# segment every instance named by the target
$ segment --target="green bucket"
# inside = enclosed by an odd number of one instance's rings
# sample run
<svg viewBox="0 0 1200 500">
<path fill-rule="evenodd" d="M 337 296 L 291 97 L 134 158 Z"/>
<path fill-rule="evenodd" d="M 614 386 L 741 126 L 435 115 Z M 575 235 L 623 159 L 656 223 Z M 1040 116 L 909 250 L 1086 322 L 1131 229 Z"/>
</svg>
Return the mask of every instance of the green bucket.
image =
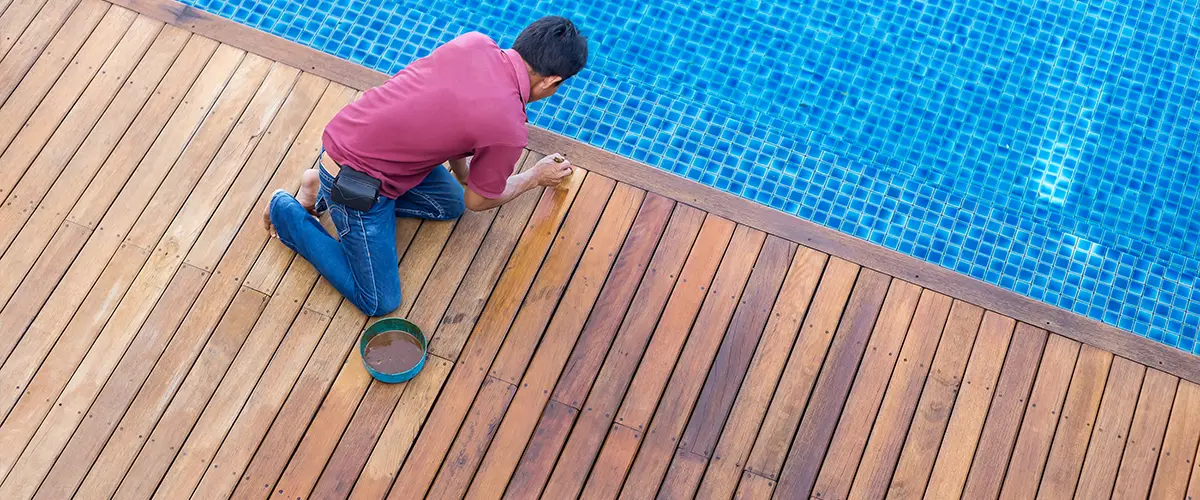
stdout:
<svg viewBox="0 0 1200 500">
<path fill-rule="evenodd" d="M 376 321 L 364 330 L 360 338 L 359 348 L 364 366 L 369 374 L 375 379 L 385 383 L 398 383 L 405 382 L 416 376 L 423 367 L 427 358 L 428 343 L 420 328 L 408 321 L 400 318 L 385 318 Z M 401 332 L 410 335 L 422 349 L 422 354 L 419 361 L 412 367 L 403 371 L 395 373 L 385 373 L 377 370 L 367 363 L 367 347 L 370 340 L 379 335 L 394 332 Z"/>
</svg>

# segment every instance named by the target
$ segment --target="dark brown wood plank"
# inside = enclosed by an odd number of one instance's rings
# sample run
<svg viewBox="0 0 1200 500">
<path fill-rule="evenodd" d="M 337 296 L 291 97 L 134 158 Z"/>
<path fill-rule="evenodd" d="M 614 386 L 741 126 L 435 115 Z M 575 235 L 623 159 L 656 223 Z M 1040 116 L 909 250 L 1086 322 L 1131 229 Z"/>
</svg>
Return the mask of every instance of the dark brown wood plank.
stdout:
<svg viewBox="0 0 1200 500">
<path fill-rule="evenodd" d="M 440 396 L 410 455 L 401 468 L 396 482 L 407 486 L 403 491 L 393 490 L 390 496 L 423 495 L 431 486 L 443 460 L 497 352 L 535 278 L 535 272 L 546 255 L 582 184 L 586 184 L 586 171 L 576 170 L 569 183 L 557 189 L 547 190 L 511 257 L 478 321 L 474 324 L 462 358 L 452 371 L 447 386 L 453 392 Z M 447 322 L 443 322 L 434 337 L 445 339 L 443 329 Z M 456 348 L 447 355 L 445 359 L 458 359 Z M 451 340 L 445 345 L 458 346 L 458 340 Z M 430 349 L 437 353 L 436 344 Z"/>
<path fill-rule="evenodd" d="M 610 272 L 641 275 L 668 220 L 674 203 L 658 196 L 647 200 L 643 191 L 624 185 L 618 185 L 579 264 L 529 367 L 517 382 L 521 384 L 513 402 L 506 410 L 503 421 L 479 468 L 471 482 L 467 497 L 490 496 L 504 490 L 521 457 L 516 451 L 525 448 L 561 372 L 573 350 L 578 350 L 577 342 L 595 306 L 604 309 L 608 308 L 597 303 L 602 287 L 607 287 L 605 278 Z M 616 307 L 623 309 L 628 305 L 623 296 Z M 504 360 L 498 359 L 492 371 L 503 374 L 497 365 Z M 614 260 L 625 268 L 614 269 Z M 639 262 L 636 266 L 630 264 L 630 259 Z M 628 288 L 632 288 L 634 280 L 630 279 Z"/>
<path fill-rule="evenodd" d="M 993 391 L 1001 370 L 1015 326 L 1015 321 L 989 311 L 985 315 L 957 398 L 925 494 L 931 498 L 953 498 L 961 495 L 987 414 L 994 395 Z"/>
<path fill-rule="evenodd" d="M 695 495 L 709 460 L 705 457 L 691 452 L 683 448 L 678 448 L 671 462 L 671 467 L 658 493 L 657 499 L 692 499 Z"/>
<path fill-rule="evenodd" d="M 1152 369 L 1148 369 L 1138 401 L 1125 450 L 1121 462 L 1112 496 L 1119 498 L 1144 498 L 1148 496 L 1174 401 L 1180 381 L 1177 377 Z"/>
<path fill-rule="evenodd" d="M 985 311 L 976 306 L 956 300 L 953 305 L 921 396 L 888 492 L 889 497 L 920 496 L 924 491 L 935 461 L 965 369 Z"/>
<path fill-rule="evenodd" d="M 1145 366 L 1117 357 L 1113 362 L 1093 432 L 1088 447 L 1081 474 L 1075 494 L 1079 498 L 1107 498 L 1112 494 L 1121 460 L 1128 437 L 1135 409 L 1146 372 Z"/>
<path fill-rule="evenodd" d="M 785 498 L 809 497 L 835 430 L 869 340 L 883 309 L 887 310 L 888 316 L 883 318 L 885 328 L 890 331 L 903 330 L 907 325 L 919 294 L 919 288 L 900 281 L 893 288 L 891 277 L 869 270 L 862 270 L 838 328 L 798 430 L 782 470 L 775 494 Z M 891 325 L 892 320 L 901 325 Z"/>
<path fill-rule="evenodd" d="M 690 448 L 691 452 L 707 459 L 711 458 L 738 391 L 742 385 L 753 355 L 761 340 L 771 312 L 779 297 L 779 292 L 796 249 L 795 244 L 773 237 L 768 237 L 741 302 L 723 339 L 680 442 L 681 447 Z"/>
<path fill-rule="evenodd" d="M 1189 381 L 1181 381 L 1178 388 L 1155 471 L 1150 493 L 1150 499 L 1177 499 L 1185 496 L 1193 466 L 1192 460 L 1196 455 L 1197 444 L 1200 439 L 1200 386 Z"/>
<path fill-rule="evenodd" d="M 837 425 L 812 489 L 814 496 L 828 499 L 845 498 L 848 494 L 870 432 L 894 369 L 897 357 L 918 305 L 923 290 L 904 281 L 894 280 L 892 284 L 872 334 L 869 339 L 844 407 L 836 420 Z"/>
<path fill-rule="evenodd" d="M 1031 478 L 1041 478 L 1073 373 L 1075 369 L 1083 367 L 1085 362 L 1090 363 L 1091 359 L 1081 359 L 1079 343 L 1052 333 L 1047 344 L 1012 453 L 1001 492 L 1001 498 L 1028 498 L 1036 495 L 1038 483 Z"/>
<path fill-rule="evenodd" d="M 651 333 L 689 328 L 699 309 L 734 232 L 735 224 L 722 218 L 706 217 L 698 235 L 677 240 L 680 246 L 672 245 L 670 239 L 656 255 L 634 302 L 647 305 L 632 310 L 627 317 L 586 401 L 562 454 L 573 459 L 559 461 L 548 482 L 544 495 L 549 498 L 576 497 L 583 488 L 608 432 L 613 426 L 614 418 L 645 352 L 657 352 L 646 344 L 658 336 Z M 636 453 L 636 446 L 640 441 L 641 430 L 620 434 L 621 439 L 635 439 L 629 453 Z M 620 453 L 623 448 L 615 445 L 605 445 L 611 453 Z M 682 217 L 686 221 L 689 215 L 705 217 L 703 213 L 684 211 Z M 618 467 L 623 475 L 628 464 L 612 464 L 613 474 Z M 651 278 L 667 274 L 668 280 Z M 619 488 L 619 483 L 613 490 L 613 497 Z"/>
<path fill-rule="evenodd" d="M 860 270 L 859 266 L 831 256 L 822 276 L 815 295 L 806 315 L 798 339 L 794 345 L 780 381 L 746 463 L 745 470 L 773 480 L 778 478 L 812 390 Z"/>
<path fill-rule="evenodd" d="M 733 498 L 737 500 L 751 500 L 770 499 L 776 483 L 774 481 L 745 470 L 742 476 L 735 495 Z"/>
<path fill-rule="evenodd" d="M 707 372 L 760 256 L 765 258 L 754 286 L 763 286 L 762 295 L 770 297 L 778 292 L 778 285 L 770 283 L 772 273 L 782 274 L 790 255 L 786 243 L 777 239 L 769 254 L 761 254 L 766 235 L 740 225 L 735 231 L 718 271 L 707 291 L 707 297 L 689 332 L 683 331 L 677 345 L 673 339 L 661 344 L 666 352 L 660 357 L 650 350 L 638 371 L 630 391 L 626 396 L 618 421 L 627 426 L 636 424 L 638 430 L 649 429 L 633 460 L 622 493 L 623 498 L 658 489 L 672 457 Z M 647 405 L 657 406 L 652 415 L 642 415 L 639 410 Z M 617 479 L 592 476 L 589 485 Z M 625 457 L 613 456 L 615 460 L 623 462 Z M 657 333 L 670 334 L 679 330 L 664 332 L 660 329 Z M 755 303 L 749 307 L 762 307 Z"/>
<path fill-rule="evenodd" d="M 587 326 L 552 394 L 551 404 L 561 404 L 576 410 L 547 413 L 539 424 L 527 448 L 539 452 L 524 454 L 509 485 L 527 485 L 524 489 L 510 486 L 507 496 L 520 496 L 527 492 L 540 493 L 550 479 L 558 456 L 565 446 L 578 447 L 587 440 L 587 449 L 574 452 L 573 472 L 580 474 L 573 477 L 575 492 L 582 487 L 589 465 L 594 458 L 645 346 L 704 223 L 705 213 L 683 205 L 675 205 L 670 219 L 644 271 L 620 257 L 590 318 Z M 596 430 L 568 445 L 574 420 L 585 398 Z M 608 381 L 598 386 L 592 395 L 588 394 L 597 378 Z M 632 230 L 628 238 L 638 238 L 639 246 L 649 246 Z M 647 200 L 667 200 L 651 194 Z M 719 256 L 712 259 L 714 269 Z M 592 411 L 601 408 L 600 414 Z"/>
<path fill-rule="evenodd" d="M 790 242 L 774 238 L 766 245 L 766 234 L 740 226 L 735 232 L 717 275 L 714 279 L 703 307 L 694 324 L 664 390 L 661 386 L 653 387 L 651 398 L 661 394 L 656 411 L 647 426 L 649 430 L 632 466 L 622 494 L 626 497 L 659 489 L 695 404 L 705 382 L 705 374 L 716 375 L 710 369 L 727 331 L 736 328 L 747 328 L 751 325 L 732 323 L 735 311 L 753 315 L 757 311 L 768 311 L 776 296 L 792 254 Z M 632 392 L 626 396 L 626 401 L 645 394 Z"/>
<path fill-rule="evenodd" d="M 1075 492 L 1078 481 L 1112 364 L 1112 354 L 1085 345 L 1081 349 L 1078 363 L 1066 396 L 1037 494 L 1041 498 L 1053 499 L 1069 497 Z"/>
</svg>

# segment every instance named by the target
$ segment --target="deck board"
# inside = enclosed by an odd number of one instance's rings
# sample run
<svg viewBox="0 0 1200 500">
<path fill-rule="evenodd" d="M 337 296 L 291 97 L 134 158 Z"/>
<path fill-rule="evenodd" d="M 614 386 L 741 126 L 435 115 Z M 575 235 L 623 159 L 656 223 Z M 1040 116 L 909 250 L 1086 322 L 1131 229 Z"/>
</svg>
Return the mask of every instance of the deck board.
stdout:
<svg viewBox="0 0 1200 500">
<path fill-rule="evenodd" d="M 500 208 L 445 222 L 399 221 L 397 243 L 404 296 L 398 312 L 431 334 L 431 359 L 417 380 L 394 386 L 373 381 L 362 368 L 355 341 L 369 319 L 346 301 L 305 262 L 268 235 L 258 216 L 275 188 L 296 190 L 299 172 L 315 163 L 325 122 L 377 78 L 365 70 L 163 0 L 0 0 L 0 161 L 13 166 L 0 188 L 0 448 L 0 498 L 410 498 L 419 496 L 489 498 L 748 498 L 1013 497 L 1195 496 L 1199 487 L 1200 397 L 1195 360 L 1104 327 L 1089 335 L 1069 313 L 1024 305 L 1001 293 L 759 208 L 733 209 L 711 190 L 535 129 L 521 169 L 561 146 L 580 167 L 565 186 L 533 191 Z"/>
</svg>

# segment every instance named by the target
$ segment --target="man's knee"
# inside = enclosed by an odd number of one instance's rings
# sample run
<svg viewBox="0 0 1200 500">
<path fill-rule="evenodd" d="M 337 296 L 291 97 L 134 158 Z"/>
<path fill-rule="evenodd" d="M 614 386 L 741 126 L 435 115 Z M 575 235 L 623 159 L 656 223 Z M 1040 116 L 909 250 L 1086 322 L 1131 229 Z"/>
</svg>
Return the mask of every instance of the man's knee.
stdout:
<svg viewBox="0 0 1200 500">
<path fill-rule="evenodd" d="M 399 308 L 401 301 L 401 296 L 398 294 L 394 295 L 389 295 L 381 296 L 372 301 L 363 300 L 361 297 L 353 301 L 355 305 L 366 315 L 372 317 L 377 317 L 386 315 L 394 311 Z"/>
<path fill-rule="evenodd" d="M 465 201 L 463 197 L 459 197 L 447 204 L 448 206 L 444 207 L 446 214 L 447 220 L 451 220 L 459 218 L 465 213 L 466 209 Z"/>
</svg>

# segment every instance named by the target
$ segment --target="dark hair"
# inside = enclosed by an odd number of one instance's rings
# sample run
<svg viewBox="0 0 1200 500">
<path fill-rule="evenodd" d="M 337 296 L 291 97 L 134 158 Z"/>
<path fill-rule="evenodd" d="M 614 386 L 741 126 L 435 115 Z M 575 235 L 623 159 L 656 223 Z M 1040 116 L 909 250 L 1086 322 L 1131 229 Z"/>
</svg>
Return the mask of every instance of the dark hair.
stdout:
<svg viewBox="0 0 1200 500">
<path fill-rule="evenodd" d="M 587 63 L 588 53 L 587 40 L 570 20 L 557 16 L 547 16 L 536 21 L 523 30 L 516 40 L 512 47 L 531 66 L 534 71 L 543 76 L 559 76 L 565 80 L 579 73 Z"/>
</svg>

